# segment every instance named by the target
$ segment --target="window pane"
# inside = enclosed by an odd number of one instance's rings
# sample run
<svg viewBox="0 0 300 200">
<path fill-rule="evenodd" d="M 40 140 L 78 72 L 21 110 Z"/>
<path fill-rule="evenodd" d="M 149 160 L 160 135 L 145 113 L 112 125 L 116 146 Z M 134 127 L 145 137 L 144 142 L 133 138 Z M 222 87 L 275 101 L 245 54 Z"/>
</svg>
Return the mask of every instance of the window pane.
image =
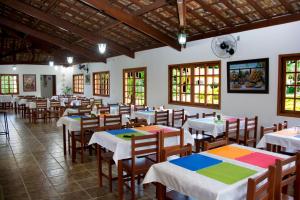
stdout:
<svg viewBox="0 0 300 200">
<path fill-rule="evenodd" d="M 294 85 L 295 81 L 295 74 L 293 73 L 287 73 L 286 76 L 286 84 L 289 85 Z"/>
<path fill-rule="evenodd" d="M 290 60 L 286 62 L 286 72 L 294 72 L 295 70 L 295 61 L 294 60 Z"/>
<path fill-rule="evenodd" d="M 290 111 L 294 110 L 294 99 L 286 99 L 285 102 L 285 110 Z"/>
<path fill-rule="evenodd" d="M 287 86 L 286 89 L 286 93 L 285 97 L 292 98 L 294 98 L 295 91 L 295 87 L 291 86 Z"/>
<path fill-rule="evenodd" d="M 295 111 L 300 111 L 300 99 L 296 99 L 296 102 Z"/>
</svg>

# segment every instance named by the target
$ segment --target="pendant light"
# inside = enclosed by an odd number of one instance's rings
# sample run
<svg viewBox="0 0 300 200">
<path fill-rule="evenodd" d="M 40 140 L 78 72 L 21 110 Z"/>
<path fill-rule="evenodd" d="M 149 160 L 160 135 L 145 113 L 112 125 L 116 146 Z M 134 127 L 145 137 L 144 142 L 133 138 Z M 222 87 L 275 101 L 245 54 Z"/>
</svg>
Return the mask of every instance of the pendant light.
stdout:
<svg viewBox="0 0 300 200">
<path fill-rule="evenodd" d="M 187 39 L 187 35 L 183 29 L 178 35 L 178 41 L 181 46 L 185 46 L 186 44 Z"/>
<path fill-rule="evenodd" d="M 106 45 L 107 47 L 106 43 L 100 43 L 99 42 L 98 47 L 100 54 L 104 54 L 106 50 Z"/>
<path fill-rule="evenodd" d="M 49 61 L 49 66 L 52 67 L 54 66 L 54 61 Z"/>
<path fill-rule="evenodd" d="M 68 58 L 67 56 L 67 60 L 68 64 L 72 64 L 73 62 L 73 57 L 69 56 Z"/>
</svg>

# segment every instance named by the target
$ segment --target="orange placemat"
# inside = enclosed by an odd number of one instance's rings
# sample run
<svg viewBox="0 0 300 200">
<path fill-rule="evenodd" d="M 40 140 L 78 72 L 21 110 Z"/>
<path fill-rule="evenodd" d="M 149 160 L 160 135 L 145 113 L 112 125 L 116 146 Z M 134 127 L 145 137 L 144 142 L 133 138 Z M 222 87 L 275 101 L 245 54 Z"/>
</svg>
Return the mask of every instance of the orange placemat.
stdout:
<svg viewBox="0 0 300 200">
<path fill-rule="evenodd" d="M 215 148 L 217 149 L 208 150 L 207 152 L 212 154 L 227 158 L 234 159 L 251 154 L 254 152 L 246 149 L 245 149 L 237 147 L 231 146 L 223 146 L 225 147 Z"/>
<path fill-rule="evenodd" d="M 297 134 L 296 130 L 292 129 L 286 129 L 282 130 L 275 133 L 283 136 L 296 136 Z"/>
<path fill-rule="evenodd" d="M 154 125 L 150 126 L 147 126 L 135 128 L 136 129 L 146 131 L 154 131 L 163 129 L 164 128 Z"/>
</svg>

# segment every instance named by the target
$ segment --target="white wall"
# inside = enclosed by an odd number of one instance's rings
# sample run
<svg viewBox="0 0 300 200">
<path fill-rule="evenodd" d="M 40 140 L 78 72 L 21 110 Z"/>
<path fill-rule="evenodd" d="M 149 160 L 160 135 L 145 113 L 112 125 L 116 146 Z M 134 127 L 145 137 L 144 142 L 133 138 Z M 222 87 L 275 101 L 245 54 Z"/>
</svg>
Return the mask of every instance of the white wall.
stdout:
<svg viewBox="0 0 300 200">
<path fill-rule="evenodd" d="M 57 67 L 57 71 L 54 67 L 51 67 L 47 65 L 15 65 L 17 69 L 14 72 L 12 65 L 0 65 L 0 70 L 1 74 L 18 74 L 19 76 L 19 91 L 20 95 L 32 95 L 41 96 L 41 86 L 40 75 L 56 75 L 56 91 L 57 95 L 62 93 L 62 88 L 65 86 L 72 86 L 72 80 L 73 68 L 69 68 Z M 36 74 L 36 92 L 24 92 L 23 89 L 23 74 Z"/>
<path fill-rule="evenodd" d="M 250 116 L 258 115 L 261 124 L 270 125 L 274 122 L 281 121 L 285 119 L 289 120 L 291 126 L 300 122 L 297 118 L 286 118 L 277 116 L 277 96 L 278 62 L 278 55 L 281 54 L 295 53 L 300 52 L 300 42 L 299 38 L 300 32 L 300 22 L 294 22 L 292 23 L 248 31 L 234 34 L 234 36 L 240 36 L 240 40 L 238 43 L 238 49 L 235 55 L 229 59 L 221 59 L 222 66 L 221 109 L 217 111 L 228 115 L 241 116 Z M 149 106 L 158 105 L 166 105 L 170 107 L 182 107 L 184 106 L 176 106 L 168 105 L 168 65 L 179 63 L 198 62 L 205 61 L 220 60 L 211 52 L 211 38 L 188 43 L 187 48 L 180 52 L 168 47 L 164 47 L 140 52 L 136 53 L 135 59 L 124 56 L 109 58 L 107 64 L 100 63 L 100 64 L 95 63 L 89 64 L 91 71 L 103 71 L 109 69 L 111 76 L 111 95 L 108 100 L 112 102 L 122 101 L 122 69 L 126 68 L 147 66 L 147 101 Z M 270 75 L 269 86 L 270 84 L 269 94 L 232 94 L 227 93 L 227 82 L 226 65 L 227 61 L 242 60 L 260 58 L 268 57 L 270 65 L 269 68 Z M 211 112 L 209 110 L 198 107 L 184 107 L 187 110 L 191 113 L 200 112 Z M 91 86 L 86 86 L 87 90 L 85 94 L 88 96 L 92 95 Z"/>
</svg>

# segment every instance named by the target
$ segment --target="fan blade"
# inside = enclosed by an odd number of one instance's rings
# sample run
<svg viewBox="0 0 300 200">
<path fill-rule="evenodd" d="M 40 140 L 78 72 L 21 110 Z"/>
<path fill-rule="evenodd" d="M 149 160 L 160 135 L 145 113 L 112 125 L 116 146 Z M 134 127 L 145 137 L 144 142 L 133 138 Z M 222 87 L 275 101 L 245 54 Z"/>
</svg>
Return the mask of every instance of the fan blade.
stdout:
<svg viewBox="0 0 300 200">
<path fill-rule="evenodd" d="M 177 0 L 177 5 L 178 11 L 179 21 L 180 27 L 185 27 L 186 25 L 186 1 L 184 0 Z"/>
</svg>

